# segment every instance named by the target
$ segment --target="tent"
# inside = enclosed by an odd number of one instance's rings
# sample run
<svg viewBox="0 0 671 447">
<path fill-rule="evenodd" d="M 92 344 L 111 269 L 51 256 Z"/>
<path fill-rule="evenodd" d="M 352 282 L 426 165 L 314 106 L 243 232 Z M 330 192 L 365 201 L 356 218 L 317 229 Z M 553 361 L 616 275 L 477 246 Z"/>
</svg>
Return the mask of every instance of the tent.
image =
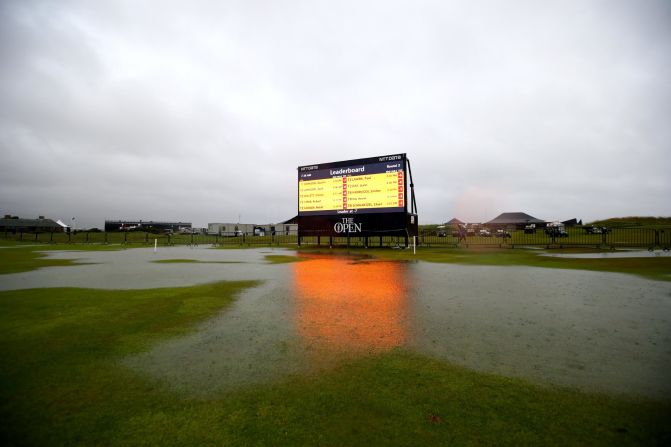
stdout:
<svg viewBox="0 0 671 447">
<path fill-rule="evenodd" d="M 518 229 L 522 229 L 529 224 L 535 224 L 537 227 L 546 225 L 546 221 L 541 220 L 523 212 L 505 212 L 485 224 L 490 227 L 514 227 Z"/>
</svg>

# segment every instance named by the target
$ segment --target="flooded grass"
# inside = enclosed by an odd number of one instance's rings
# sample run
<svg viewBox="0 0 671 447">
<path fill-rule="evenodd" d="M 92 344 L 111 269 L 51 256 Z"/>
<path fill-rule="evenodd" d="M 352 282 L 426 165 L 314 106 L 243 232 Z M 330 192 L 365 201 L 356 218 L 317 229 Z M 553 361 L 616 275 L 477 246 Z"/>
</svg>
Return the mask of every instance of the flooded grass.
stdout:
<svg viewBox="0 0 671 447">
<path fill-rule="evenodd" d="M 0 368 L 0 434 L 4 445 L 318 445 L 455 445 L 476 443 L 490 445 L 656 445 L 670 435 L 668 422 L 669 404 L 646 399 L 625 399 L 532 385 L 524 381 L 470 371 L 397 348 L 365 355 L 312 374 L 291 375 L 268 384 L 249 386 L 196 398 L 126 368 L 121 360 L 129 354 L 145 351 L 160 340 L 195 330 L 195 324 L 229 306 L 234 296 L 251 283 L 222 283 L 182 288 L 122 291 L 79 289 L 37 289 L 0 292 L 0 350 L 4 358 Z"/>
<path fill-rule="evenodd" d="M 9 248 L 4 248 L 0 253 L 0 275 L 31 271 L 40 268 L 58 266 L 69 266 L 77 264 L 75 259 L 58 259 L 48 258 L 46 254 L 40 252 L 34 247 L 22 247 L 20 248 L 13 247 Z"/>
<path fill-rule="evenodd" d="M 408 250 L 362 251 L 353 256 L 338 250 L 334 255 L 266 249 L 225 251 L 178 247 L 86 254 L 85 261 L 94 263 L 2 276 L 0 298 L 0 436 L 4 445 L 462 445 L 663 445 L 671 436 L 671 384 L 667 373 L 671 368 L 671 292 L 667 283 L 602 272 L 529 268 L 531 253 L 516 254 L 482 251 L 479 266 L 475 254 L 458 250 L 421 253 L 429 262 L 417 261 Z M 83 255 L 62 252 L 46 260 L 71 260 Z M 128 289 L 108 290 L 57 286 L 65 284 Z M 18 252 L 7 248 L 10 260 Z M 575 262 L 555 257 L 555 262 Z"/>
<path fill-rule="evenodd" d="M 194 259 L 163 259 L 159 260 L 154 260 L 150 262 L 160 264 L 235 264 L 240 262 L 234 261 L 206 261 Z"/>
<path fill-rule="evenodd" d="M 538 250 L 487 248 L 458 248 L 454 249 L 436 248 L 420 248 L 414 255 L 412 250 L 356 249 L 347 250 L 343 249 L 327 250 L 322 249 L 306 248 L 300 252 L 316 251 L 323 253 L 351 253 L 355 255 L 364 255 L 380 259 L 409 261 L 420 260 L 429 262 L 450 263 L 469 265 L 514 266 L 526 266 L 559 269 L 568 269 L 624 273 L 636 275 L 650 279 L 666 281 L 671 281 L 671 256 L 654 256 L 654 253 L 647 257 L 633 257 L 617 258 L 611 257 L 589 258 L 561 257 L 543 256 L 544 251 Z M 585 249 L 571 249 L 561 250 L 557 249 L 550 252 L 557 254 L 564 253 L 585 253 Z"/>
<path fill-rule="evenodd" d="M 31 271 L 41 268 L 48 267 L 82 265 L 75 259 L 56 259 L 48 256 L 45 252 L 66 250 L 71 251 L 83 252 L 88 251 L 105 251 L 122 250 L 121 246 L 85 244 L 75 246 L 64 244 L 40 244 L 36 245 L 28 243 L 21 243 L 13 241 L 0 241 L 4 242 L 0 246 L 0 275 Z"/>
</svg>

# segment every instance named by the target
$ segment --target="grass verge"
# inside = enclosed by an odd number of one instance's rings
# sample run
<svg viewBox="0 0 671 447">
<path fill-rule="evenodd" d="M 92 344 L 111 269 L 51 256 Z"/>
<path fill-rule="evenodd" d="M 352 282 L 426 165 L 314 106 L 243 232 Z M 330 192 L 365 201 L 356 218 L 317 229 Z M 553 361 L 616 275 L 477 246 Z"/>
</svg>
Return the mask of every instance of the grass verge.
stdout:
<svg viewBox="0 0 671 447">
<path fill-rule="evenodd" d="M 197 323 L 226 307 L 243 288 L 253 285 L 249 282 L 227 282 L 190 287 L 119 291 L 67 288 L 0 291 L 0 441 L 5 445 L 353 445 L 664 445 L 669 439 L 669 403 L 617 398 L 535 386 L 520 380 L 473 372 L 401 350 L 355 360 L 320 374 L 290 377 L 271 384 L 246 388 L 236 392 L 197 399 L 178 394 L 121 366 L 119 360 L 129 354 L 145 350 L 158 340 L 190 332 Z"/>
</svg>

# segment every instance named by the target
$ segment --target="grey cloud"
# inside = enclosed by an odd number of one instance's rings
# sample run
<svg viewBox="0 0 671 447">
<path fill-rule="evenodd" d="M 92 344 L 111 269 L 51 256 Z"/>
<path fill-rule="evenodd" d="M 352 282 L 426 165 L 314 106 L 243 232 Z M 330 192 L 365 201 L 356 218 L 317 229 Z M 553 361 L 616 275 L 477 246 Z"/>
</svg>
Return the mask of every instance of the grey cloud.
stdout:
<svg viewBox="0 0 671 447">
<path fill-rule="evenodd" d="M 421 222 L 437 222 L 453 217 L 482 221 L 504 211 L 524 211 L 546 218 L 594 218 L 633 214 L 668 215 L 671 128 L 666 123 L 671 112 L 670 67 L 671 8 L 666 1 L 588 1 L 548 2 L 401 2 L 197 2 L 186 6 L 181 2 L 6 1 L 0 7 L 0 90 L 1 212 L 25 215 L 78 216 L 84 226 L 101 226 L 104 217 L 192 220 L 196 225 L 236 218 L 260 222 L 284 220 L 296 213 L 296 165 L 406 151 L 412 162 Z"/>
</svg>

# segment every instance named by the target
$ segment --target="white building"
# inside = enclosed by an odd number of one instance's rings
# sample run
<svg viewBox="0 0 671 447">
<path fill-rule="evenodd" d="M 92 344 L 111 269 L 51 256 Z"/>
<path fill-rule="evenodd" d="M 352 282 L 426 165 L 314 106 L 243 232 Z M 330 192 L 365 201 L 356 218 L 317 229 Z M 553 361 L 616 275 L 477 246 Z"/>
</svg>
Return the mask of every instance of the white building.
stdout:
<svg viewBox="0 0 671 447">
<path fill-rule="evenodd" d="M 296 235 L 298 228 L 297 224 L 267 224 L 263 225 L 238 223 L 208 223 L 207 234 L 214 235 L 233 236 L 245 234 L 246 235 L 264 235 L 268 236 L 273 235 Z"/>
<path fill-rule="evenodd" d="M 231 223 L 208 223 L 207 233 L 211 235 L 219 235 L 232 236 L 246 234 L 253 234 L 255 224 Z"/>
</svg>

